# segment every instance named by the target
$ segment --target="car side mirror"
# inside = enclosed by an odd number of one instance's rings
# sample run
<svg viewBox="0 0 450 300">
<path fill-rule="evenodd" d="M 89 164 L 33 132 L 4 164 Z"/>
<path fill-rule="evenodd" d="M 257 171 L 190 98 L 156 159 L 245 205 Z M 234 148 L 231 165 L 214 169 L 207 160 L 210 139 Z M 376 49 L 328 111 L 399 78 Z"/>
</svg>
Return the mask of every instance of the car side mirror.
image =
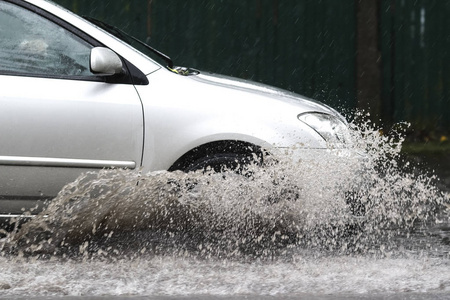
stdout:
<svg viewBox="0 0 450 300">
<path fill-rule="evenodd" d="M 118 55 L 110 49 L 103 47 L 95 47 L 91 49 L 90 56 L 90 64 L 91 72 L 98 75 L 109 76 L 117 74 L 123 74 L 123 65 L 122 61 Z"/>
</svg>

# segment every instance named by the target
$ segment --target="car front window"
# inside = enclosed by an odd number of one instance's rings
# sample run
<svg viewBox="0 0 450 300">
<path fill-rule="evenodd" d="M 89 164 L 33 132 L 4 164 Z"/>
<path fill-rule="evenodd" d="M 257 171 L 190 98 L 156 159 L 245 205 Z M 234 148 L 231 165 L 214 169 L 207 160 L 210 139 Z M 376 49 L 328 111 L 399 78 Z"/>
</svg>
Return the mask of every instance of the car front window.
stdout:
<svg viewBox="0 0 450 300">
<path fill-rule="evenodd" d="M 0 39 L 2 42 L 2 46 L 0 50 L 0 73 L 5 74 L 36 75 L 41 75 L 54 77 L 77 76 L 95 76 L 90 72 L 89 61 L 89 57 L 92 46 L 72 33 L 53 22 L 41 16 L 22 7 L 6 2 L 0 2 Z"/>
</svg>

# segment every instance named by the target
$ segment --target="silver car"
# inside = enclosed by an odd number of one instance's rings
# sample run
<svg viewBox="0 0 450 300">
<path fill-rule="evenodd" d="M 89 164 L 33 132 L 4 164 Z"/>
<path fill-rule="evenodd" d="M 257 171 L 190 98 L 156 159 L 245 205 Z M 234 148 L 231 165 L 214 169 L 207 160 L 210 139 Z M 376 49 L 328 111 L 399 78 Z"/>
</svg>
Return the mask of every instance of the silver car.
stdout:
<svg viewBox="0 0 450 300">
<path fill-rule="evenodd" d="M 190 171 L 202 169 L 209 166 L 218 171 L 222 166 L 231 167 L 261 158 L 263 151 L 275 155 L 281 149 L 293 149 L 293 159 L 306 159 L 333 148 L 343 148 L 348 140 L 348 128 L 345 119 L 334 110 L 324 105 L 293 93 L 251 82 L 173 66 L 170 58 L 113 27 L 98 21 L 84 19 L 50 2 L 41 0 L 0 0 L 0 218 L 20 215 L 38 203 L 53 198 L 62 187 L 85 171 L 113 167 L 119 168 L 140 169 L 144 172 L 159 170 L 175 170 Z M 140 50 L 130 44 L 137 43 Z"/>
</svg>

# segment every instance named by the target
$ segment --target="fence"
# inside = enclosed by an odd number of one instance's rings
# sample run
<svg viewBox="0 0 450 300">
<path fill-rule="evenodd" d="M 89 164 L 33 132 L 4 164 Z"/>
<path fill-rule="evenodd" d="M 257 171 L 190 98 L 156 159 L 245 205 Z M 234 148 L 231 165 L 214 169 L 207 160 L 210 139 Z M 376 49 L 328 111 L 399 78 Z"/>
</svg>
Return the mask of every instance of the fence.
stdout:
<svg viewBox="0 0 450 300">
<path fill-rule="evenodd" d="M 409 120 L 415 128 L 430 131 L 442 130 L 449 132 L 450 126 L 450 1 L 440 0 L 383 0 L 381 7 L 381 45 L 383 64 L 383 88 L 382 92 L 383 106 L 383 115 L 386 120 L 392 121 Z"/>
<path fill-rule="evenodd" d="M 341 110 L 356 108 L 364 99 L 357 99 L 357 83 L 360 78 L 356 74 L 357 26 L 364 26 L 364 22 L 357 22 L 356 16 L 359 0 L 255 0 L 251 1 L 229 0 L 195 0 L 191 1 L 165 0 L 58 0 L 57 2 L 80 14 L 92 16 L 116 25 L 171 56 L 177 64 L 272 84 L 322 101 Z M 377 9 L 377 25 L 380 81 L 379 94 L 380 117 L 387 124 L 405 120 L 413 123 L 414 128 L 430 130 L 448 130 L 450 126 L 450 52 L 450 0 L 370 0 L 375 2 Z"/>
</svg>

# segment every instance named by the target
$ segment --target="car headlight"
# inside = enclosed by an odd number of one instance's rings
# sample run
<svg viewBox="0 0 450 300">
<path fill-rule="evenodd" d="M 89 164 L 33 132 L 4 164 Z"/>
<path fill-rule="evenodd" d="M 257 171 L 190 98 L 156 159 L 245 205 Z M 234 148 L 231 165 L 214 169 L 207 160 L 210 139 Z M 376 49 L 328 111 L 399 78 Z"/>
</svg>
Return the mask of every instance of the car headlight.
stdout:
<svg viewBox="0 0 450 300">
<path fill-rule="evenodd" d="M 298 119 L 306 124 L 317 132 L 330 146 L 335 147 L 342 147 L 350 145 L 351 139 L 349 129 L 346 123 L 345 123 L 336 116 L 323 113 L 314 112 L 312 113 L 305 113 L 298 115 Z"/>
</svg>

